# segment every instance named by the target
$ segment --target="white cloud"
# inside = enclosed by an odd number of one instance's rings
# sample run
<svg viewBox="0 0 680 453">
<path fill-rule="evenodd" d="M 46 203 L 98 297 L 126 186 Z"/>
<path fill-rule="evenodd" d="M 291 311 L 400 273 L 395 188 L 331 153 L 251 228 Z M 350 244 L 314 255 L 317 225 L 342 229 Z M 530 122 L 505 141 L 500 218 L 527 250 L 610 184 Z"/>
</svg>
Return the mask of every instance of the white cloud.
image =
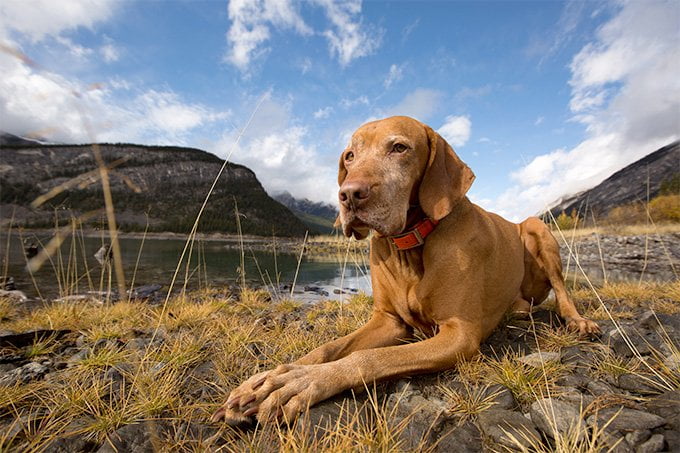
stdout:
<svg viewBox="0 0 680 453">
<path fill-rule="evenodd" d="M 265 51 L 261 46 L 269 39 L 271 34 L 270 27 L 284 29 L 291 29 L 300 34 L 305 35 L 311 34 L 313 30 L 303 21 L 292 0 L 230 0 L 228 7 L 229 18 L 232 22 L 227 34 L 227 38 L 230 45 L 229 53 L 224 58 L 243 71 L 247 70 L 252 60 Z"/>
<path fill-rule="evenodd" d="M 371 55 L 380 46 L 382 37 L 382 30 L 372 27 L 374 31 L 370 32 L 362 23 L 360 14 L 362 6 L 361 0 L 313 0 L 324 8 L 327 16 L 333 26 L 322 33 L 328 40 L 331 53 L 337 56 L 341 65 L 345 66 L 355 59 Z"/>
<path fill-rule="evenodd" d="M 534 125 L 537 126 L 538 126 L 544 122 L 544 118 L 543 116 L 538 116 L 534 122 Z"/>
<path fill-rule="evenodd" d="M 102 57 L 106 63 L 110 63 L 118 61 L 120 58 L 120 49 L 112 43 L 110 42 L 100 47 L 99 51 Z"/>
<path fill-rule="evenodd" d="M 297 2 L 293 0 L 229 0 L 228 13 L 231 25 L 227 33 L 229 49 L 224 59 L 244 72 L 249 69 L 251 62 L 268 51 L 265 43 L 270 40 L 273 28 L 283 30 L 291 30 L 297 34 L 307 36 L 318 34 L 322 35 L 328 40 L 330 53 L 337 58 L 342 66 L 347 66 L 352 60 L 372 54 L 380 45 L 382 30 L 370 32 L 361 21 L 361 0 L 314 0 L 310 2 Z M 329 24 L 323 32 L 317 33 L 305 22 L 299 11 L 299 6 L 316 5 L 323 9 Z M 312 65 L 307 59 L 302 65 L 303 75 Z"/>
<path fill-rule="evenodd" d="M 9 39 L 9 31 L 14 31 L 35 42 L 42 40 L 47 36 L 56 36 L 67 30 L 72 30 L 82 27 L 91 28 L 95 23 L 106 20 L 112 16 L 117 2 L 110 0 L 62 0 L 58 1 L 50 0 L 10 1 L 0 2 L 0 38 Z"/>
<path fill-rule="evenodd" d="M 328 106 L 324 108 L 321 108 L 315 112 L 314 113 L 313 115 L 315 119 L 325 119 L 329 117 L 334 110 L 331 106 Z"/>
<path fill-rule="evenodd" d="M 392 64 L 390 68 L 384 83 L 385 88 L 388 89 L 392 86 L 392 84 L 402 79 L 403 75 L 403 66 Z"/>
<path fill-rule="evenodd" d="M 442 93 L 436 90 L 419 88 L 408 94 L 396 105 L 388 108 L 382 113 L 382 116 L 388 116 L 399 115 L 410 116 L 421 121 L 425 121 L 430 118 L 433 113 L 437 110 L 442 97 Z"/>
<path fill-rule="evenodd" d="M 308 143 L 308 133 L 307 128 L 293 125 L 289 121 L 272 128 L 251 124 L 246 138 L 234 150 L 231 160 L 245 165 L 254 171 L 269 194 L 286 190 L 295 196 L 309 198 L 310 200 L 334 203 L 337 199 L 337 177 L 335 168 L 323 162 L 315 146 Z M 210 149 L 223 158 L 236 140 L 235 134 L 231 133 L 226 135 Z"/>
<path fill-rule="evenodd" d="M 363 95 L 354 99 L 350 99 L 344 98 L 340 101 L 340 105 L 344 108 L 351 108 L 360 105 L 369 105 L 369 101 L 367 97 L 368 96 Z"/>
<path fill-rule="evenodd" d="M 130 83 L 116 79 L 109 85 L 90 87 L 73 78 L 67 79 L 60 75 L 32 67 L 10 54 L 0 53 L 0 72 L 4 75 L 0 80 L 0 122 L 3 130 L 22 135 L 37 132 L 48 140 L 66 142 L 88 142 L 92 140 L 174 144 L 182 144 L 189 133 L 199 127 L 225 119 L 229 113 L 214 111 L 204 106 L 184 103 L 174 92 L 148 90 L 136 95 L 129 93 Z M 85 127 L 86 122 L 91 124 L 90 131 Z"/>
<path fill-rule="evenodd" d="M 439 134 L 443 136 L 452 147 L 462 147 L 469 140 L 471 133 L 471 122 L 468 116 L 451 116 L 446 117 L 443 125 L 438 130 Z"/>
<path fill-rule="evenodd" d="M 677 36 L 677 4 L 672 1 L 638 2 L 623 2 L 611 19 L 599 28 L 595 41 L 584 46 L 574 57 L 570 66 L 572 74 L 570 82 L 572 93 L 570 105 L 575 119 L 585 126 L 586 138 L 572 149 L 555 151 L 535 157 L 526 165 L 511 175 L 517 184 L 499 197 L 495 204 L 496 209 L 505 211 L 515 219 L 544 210 L 561 197 L 590 188 L 621 168 L 680 137 L 679 113 L 680 107 L 680 49 Z"/>
</svg>

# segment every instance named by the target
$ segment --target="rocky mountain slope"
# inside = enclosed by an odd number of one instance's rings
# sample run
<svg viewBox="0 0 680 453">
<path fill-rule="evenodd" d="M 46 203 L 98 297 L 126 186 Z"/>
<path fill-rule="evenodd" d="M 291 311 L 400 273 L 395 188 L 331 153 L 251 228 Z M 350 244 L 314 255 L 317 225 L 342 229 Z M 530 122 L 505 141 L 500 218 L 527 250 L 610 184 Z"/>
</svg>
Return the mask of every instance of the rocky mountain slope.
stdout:
<svg viewBox="0 0 680 453">
<path fill-rule="evenodd" d="M 618 171 L 598 185 L 593 188 L 562 200 L 549 210 L 557 217 L 563 211 L 569 214 L 575 209 L 583 218 L 586 211 L 592 212 L 597 216 L 603 216 L 615 207 L 638 201 L 647 201 L 648 190 L 650 199 L 658 195 L 663 182 L 668 181 L 680 173 L 680 142 L 674 142 L 654 152 Z"/>
<path fill-rule="evenodd" d="M 107 164 L 117 163 L 110 176 L 115 209 L 120 228 L 125 231 L 144 230 L 148 219 L 150 231 L 188 232 L 213 181 L 224 161 L 216 156 L 198 149 L 174 147 L 145 146 L 129 144 L 103 144 L 99 146 Z M 56 213 L 63 219 L 86 212 L 103 208 L 104 201 L 101 185 L 95 178 L 96 174 L 84 179 L 80 185 L 63 192 L 36 210 L 30 209 L 30 203 L 37 197 L 55 187 L 96 168 L 91 145 L 49 145 L 19 143 L 14 145 L 0 144 L 0 214 L 5 222 L 14 216 L 14 224 L 30 227 L 52 227 Z M 229 163 L 217 184 L 203 215 L 199 231 L 237 233 L 235 209 L 237 203 L 243 234 L 291 236 L 302 236 L 308 228 L 290 210 L 267 195 L 254 173 L 244 166 Z M 92 223 L 100 223 L 100 215 Z"/>
<path fill-rule="evenodd" d="M 307 225 L 309 226 L 311 230 L 316 230 L 320 232 L 329 233 L 333 230 L 333 224 L 338 214 L 337 209 L 329 203 L 315 202 L 308 199 L 300 199 L 294 198 L 289 192 L 285 191 L 273 195 L 273 198 L 287 207 Z"/>
</svg>

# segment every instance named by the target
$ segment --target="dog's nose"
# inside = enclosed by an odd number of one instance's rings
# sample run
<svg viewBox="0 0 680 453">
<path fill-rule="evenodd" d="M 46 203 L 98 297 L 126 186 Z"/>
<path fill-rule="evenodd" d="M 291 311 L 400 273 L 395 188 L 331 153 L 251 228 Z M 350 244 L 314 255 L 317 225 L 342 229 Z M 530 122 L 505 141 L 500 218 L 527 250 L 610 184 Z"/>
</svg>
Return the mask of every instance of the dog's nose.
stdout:
<svg viewBox="0 0 680 453">
<path fill-rule="evenodd" d="M 357 181 L 351 181 L 343 184 L 340 189 L 339 194 L 339 199 L 341 204 L 346 207 L 352 206 L 357 207 L 366 202 L 370 195 L 370 189 L 368 185 Z"/>
</svg>

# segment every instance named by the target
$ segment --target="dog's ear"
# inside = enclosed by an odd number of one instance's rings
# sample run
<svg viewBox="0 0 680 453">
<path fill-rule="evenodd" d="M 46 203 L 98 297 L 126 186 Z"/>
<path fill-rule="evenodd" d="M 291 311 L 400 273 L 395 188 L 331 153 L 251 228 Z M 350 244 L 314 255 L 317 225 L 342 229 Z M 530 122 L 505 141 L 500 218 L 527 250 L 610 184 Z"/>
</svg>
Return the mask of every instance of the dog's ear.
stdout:
<svg viewBox="0 0 680 453">
<path fill-rule="evenodd" d="M 429 159 L 419 187 L 419 198 L 421 207 L 428 217 L 435 220 L 440 220 L 451 212 L 453 208 L 465 195 L 475 179 L 474 173 L 455 153 L 450 145 L 435 131 L 426 125 L 429 147 Z"/>
<path fill-rule="evenodd" d="M 344 153 L 342 153 L 339 160 L 338 181 L 338 185 L 341 186 L 346 178 L 347 174 L 347 172 L 346 168 L 344 164 L 345 159 L 344 158 Z"/>
</svg>

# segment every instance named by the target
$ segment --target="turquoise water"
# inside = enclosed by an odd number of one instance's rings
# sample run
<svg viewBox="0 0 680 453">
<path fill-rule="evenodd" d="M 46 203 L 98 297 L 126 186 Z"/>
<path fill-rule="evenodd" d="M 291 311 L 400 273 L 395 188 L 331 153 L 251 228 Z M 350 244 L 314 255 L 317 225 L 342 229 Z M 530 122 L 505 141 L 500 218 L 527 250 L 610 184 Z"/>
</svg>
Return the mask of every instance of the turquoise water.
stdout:
<svg viewBox="0 0 680 453">
<path fill-rule="evenodd" d="M 108 285 L 109 275 L 107 269 L 98 263 L 94 256 L 104 243 L 101 238 L 91 237 L 77 238 L 74 244 L 71 238 L 67 238 L 56 253 L 32 277 L 27 268 L 21 239 L 38 244 L 47 244 L 51 237 L 51 233 L 0 234 L 0 265 L 0 276 L 13 276 L 17 288 L 33 298 L 39 294 L 47 298 L 57 296 L 60 291 L 59 282 L 70 282 L 70 291 L 63 291 L 66 284 L 62 283 L 62 293 L 67 292 L 71 294 L 103 289 Z M 145 239 L 122 238 L 120 242 L 126 281 L 128 288 L 132 282 L 135 266 L 134 286 L 158 284 L 168 288 L 185 244 L 185 239 Z M 191 289 L 240 283 L 240 251 L 228 249 L 222 241 L 196 241 L 189 266 L 181 265 L 174 288 L 181 288 L 188 274 L 187 285 Z M 304 256 L 300 263 L 295 286 L 301 289 L 308 285 L 326 285 L 370 291 L 370 283 L 365 265 L 314 260 Z M 291 254 L 256 251 L 250 251 L 246 242 L 244 251 L 245 275 L 248 285 L 269 287 L 292 284 L 295 277 L 299 257 Z M 116 288 L 115 275 L 112 279 L 112 286 Z"/>
</svg>

